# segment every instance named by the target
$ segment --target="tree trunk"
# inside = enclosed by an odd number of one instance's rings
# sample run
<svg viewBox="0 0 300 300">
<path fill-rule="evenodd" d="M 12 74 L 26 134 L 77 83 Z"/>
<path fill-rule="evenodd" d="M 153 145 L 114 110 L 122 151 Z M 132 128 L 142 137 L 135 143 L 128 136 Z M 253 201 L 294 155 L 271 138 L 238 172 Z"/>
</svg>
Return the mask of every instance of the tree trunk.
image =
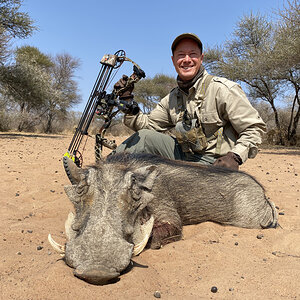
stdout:
<svg viewBox="0 0 300 300">
<path fill-rule="evenodd" d="M 290 145 L 293 146 L 297 144 L 297 127 L 299 122 L 300 114 L 300 104 L 299 95 L 299 91 L 296 87 L 296 94 L 294 98 L 291 114 L 291 117 L 288 129 L 287 138 L 289 142 Z M 297 100 L 298 106 L 298 110 L 294 118 L 293 117 L 296 100 Z"/>
<path fill-rule="evenodd" d="M 272 108 L 274 112 L 274 115 L 276 127 L 278 131 L 278 142 L 280 145 L 284 145 L 285 144 L 282 135 L 280 123 L 277 110 L 273 102 L 271 103 L 270 103 Z"/>
<path fill-rule="evenodd" d="M 46 127 L 45 132 L 46 133 L 52 133 L 53 127 L 52 129 L 53 115 L 50 113 L 49 113 Z"/>
<path fill-rule="evenodd" d="M 289 143 L 291 146 L 295 146 L 297 143 L 297 128 L 300 116 L 300 107 L 299 105 L 298 110 L 293 120 L 292 130 L 291 131 L 289 139 Z"/>
</svg>

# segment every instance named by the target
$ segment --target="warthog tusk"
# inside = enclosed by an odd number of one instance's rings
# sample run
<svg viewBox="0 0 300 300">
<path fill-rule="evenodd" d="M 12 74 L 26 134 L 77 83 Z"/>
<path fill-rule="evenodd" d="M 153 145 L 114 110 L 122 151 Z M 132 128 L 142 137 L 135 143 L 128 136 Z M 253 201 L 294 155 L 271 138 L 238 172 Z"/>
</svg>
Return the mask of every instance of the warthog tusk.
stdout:
<svg viewBox="0 0 300 300">
<path fill-rule="evenodd" d="M 149 220 L 144 224 L 139 227 L 134 234 L 133 239 L 134 243 L 133 254 L 131 255 L 136 256 L 141 253 L 147 244 L 148 241 L 152 231 L 154 221 L 154 217 L 152 215 Z"/>
<path fill-rule="evenodd" d="M 61 245 L 54 241 L 50 233 L 48 235 L 48 240 L 50 244 L 54 249 L 54 250 L 62 256 L 66 255 L 65 254 L 65 246 L 63 245 Z"/>
<path fill-rule="evenodd" d="M 70 239 L 74 238 L 76 233 L 72 229 L 72 225 L 74 222 L 75 216 L 73 212 L 70 212 L 67 219 L 65 223 L 65 231 L 67 238 L 67 240 L 72 240 Z"/>
</svg>

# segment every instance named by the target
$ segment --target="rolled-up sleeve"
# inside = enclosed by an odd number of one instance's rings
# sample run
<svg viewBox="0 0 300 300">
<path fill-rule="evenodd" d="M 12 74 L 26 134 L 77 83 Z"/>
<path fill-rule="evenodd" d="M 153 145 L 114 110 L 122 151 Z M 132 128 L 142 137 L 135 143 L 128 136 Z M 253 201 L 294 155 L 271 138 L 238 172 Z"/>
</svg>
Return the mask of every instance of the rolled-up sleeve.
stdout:
<svg viewBox="0 0 300 300">
<path fill-rule="evenodd" d="M 136 131 L 143 129 L 152 129 L 157 131 L 162 132 L 166 131 L 174 126 L 171 120 L 168 108 L 168 101 L 169 95 L 164 97 L 150 113 L 151 114 L 145 114 L 141 112 L 134 116 L 132 115 L 124 115 L 124 124 L 132 129 Z"/>
<path fill-rule="evenodd" d="M 244 163 L 249 158 L 255 158 L 257 151 L 257 145 L 261 143 L 262 134 L 266 131 L 266 126 L 256 109 L 252 106 L 242 88 L 237 84 L 236 84 L 230 88 L 220 90 L 218 97 L 220 100 L 221 105 L 220 109 L 223 110 L 223 116 L 229 121 L 236 132 L 237 132 L 238 136 L 235 146 L 230 151 L 239 155 Z"/>
</svg>

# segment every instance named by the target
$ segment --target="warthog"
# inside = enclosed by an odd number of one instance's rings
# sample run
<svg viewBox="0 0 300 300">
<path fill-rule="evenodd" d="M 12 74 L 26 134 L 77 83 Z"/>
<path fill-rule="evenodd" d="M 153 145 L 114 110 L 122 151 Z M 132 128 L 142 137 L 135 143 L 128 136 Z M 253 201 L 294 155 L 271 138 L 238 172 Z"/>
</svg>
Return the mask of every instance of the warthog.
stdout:
<svg viewBox="0 0 300 300">
<path fill-rule="evenodd" d="M 75 215 L 71 212 L 65 226 L 68 240 L 63 247 L 58 245 L 50 238 L 51 243 L 63 253 L 66 264 L 75 269 L 74 274 L 78 277 L 94 284 L 104 284 L 116 280 L 122 271 L 126 269 L 130 262 L 132 255 L 137 254 L 147 245 L 152 248 L 158 248 L 170 242 L 178 240 L 182 237 L 182 226 L 207 221 L 212 221 L 223 224 L 249 228 L 262 228 L 277 227 L 277 213 L 273 203 L 266 198 L 263 187 L 252 177 L 246 173 L 220 168 L 179 161 L 173 161 L 156 156 L 145 154 L 117 154 L 95 166 L 80 170 L 69 158 L 65 161 L 70 178 L 73 185 L 65 187 L 65 191 L 75 207 Z"/>
</svg>

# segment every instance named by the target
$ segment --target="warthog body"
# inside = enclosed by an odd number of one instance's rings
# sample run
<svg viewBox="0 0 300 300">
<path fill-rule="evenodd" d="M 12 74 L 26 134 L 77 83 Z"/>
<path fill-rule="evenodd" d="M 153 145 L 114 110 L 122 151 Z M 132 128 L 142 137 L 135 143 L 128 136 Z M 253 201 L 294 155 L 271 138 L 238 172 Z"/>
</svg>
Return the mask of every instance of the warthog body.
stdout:
<svg viewBox="0 0 300 300">
<path fill-rule="evenodd" d="M 135 234 L 141 227 L 155 217 L 151 236 L 147 244 L 152 248 L 159 248 L 163 245 L 181 238 L 183 225 L 200 223 L 206 221 L 213 221 L 223 224 L 249 228 L 260 228 L 277 227 L 277 214 L 273 203 L 268 200 L 261 185 L 252 177 L 246 173 L 233 171 L 221 168 L 203 166 L 198 164 L 178 161 L 171 161 L 160 157 L 143 154 L 132 155 L 126 154 L 119 154 L 110 157 L 98 165 L 85 170 L 77 169 L 69 159 L 70 177 L 74 185 L 65 188 L 67 194 L 75 207 L 75 217 L 71 214 L 66 224 L 66 231 L 68 238 L 65 248 L 65 260 L 67 264 L 75 269 L 74 274 L 79 277 L 89 282 L 97 284 L 104 284 L 116 279 L 129 264 L 132 256 L 135 242 Z"/>
</svg>

